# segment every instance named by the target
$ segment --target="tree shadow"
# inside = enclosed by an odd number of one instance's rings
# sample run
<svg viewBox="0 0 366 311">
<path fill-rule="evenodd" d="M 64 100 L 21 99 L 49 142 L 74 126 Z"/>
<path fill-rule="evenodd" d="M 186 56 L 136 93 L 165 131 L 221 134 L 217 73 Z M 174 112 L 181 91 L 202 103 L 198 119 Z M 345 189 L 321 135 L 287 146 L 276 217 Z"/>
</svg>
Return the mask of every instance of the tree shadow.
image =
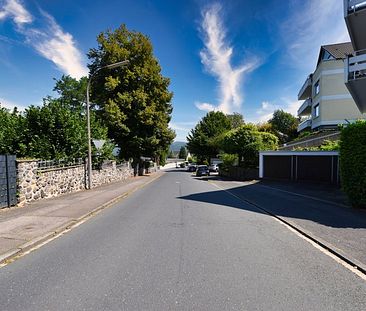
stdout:
<svg viewBox="0 0 366 311">
<path fill-rule="evenodd" d="M 289 191 L 277 188 L 272 188 L 273 184 L 269 184 L 265 182 L 259 182 L 254 184 L 247 184 L 242 186 L 229 188 L 227 191 L 222 190 L 191 194 L 186 196 L 178 197 L 180 199 L 202 202 L 240 209 L 262 214 L 266 213 L 254 206 L 257 205 L 267 211 L 278 216 L 302 220 L 309 220 L 329 227 L 340 228 L 355 228 L 362 229 L 366 228 L 366 211 L 349 208 L 335 203 L 317 200 L 310 198 L 310 195 L 297 195 L 289 193 Z M 235 196 L 227 194 L 228 191 Z M 254 205 L 243 201 L 254 203 Z M 315 190 L 312 194 L 315 195 Z"/>
</svg>

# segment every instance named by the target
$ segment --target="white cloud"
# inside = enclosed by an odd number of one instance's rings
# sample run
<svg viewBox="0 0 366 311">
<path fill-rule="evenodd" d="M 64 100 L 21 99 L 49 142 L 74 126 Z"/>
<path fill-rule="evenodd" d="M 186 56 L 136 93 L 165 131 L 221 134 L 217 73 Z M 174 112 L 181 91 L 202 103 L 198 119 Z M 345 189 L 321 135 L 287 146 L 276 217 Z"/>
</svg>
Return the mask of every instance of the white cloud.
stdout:
<svg viewBox="0 0 366 311">
<path fill-rule="evenodd" d="M 59 70 L 73 77 L 78 79 L 89 74 L 84 64 L 82 54 L 77 48 L 72 35 L 63 31 L 61 27 L 57 24 L 53 17 L 43 11 L 42 14 L 45 18 L 46 26 L 43 30 L 33 29 L 30 30 L 25 33 L 27 40 L 41 55 L 50 60 L 59 68 Z"/>
<path fill-rule="evenodd" d="M 280 109 L 287 112 L 293 114 L 291 115 L 297 116 L 297 111 L 300 106 L 301 102 L 296 100 L 292 100 L 288 98 L 281 98 L 281 102 L 283 102 L 283 104 L 279 104 L 271 102 L 265 101 L 261 103 L 261 107 L 256 111 L 256 116 L 251 122 L 255 123 L 259 123 L 266 122 L 270 119 L 271 119 L 274 111 Z"/>
<path fill-rule="evenodd" d="M 327 0 L 311 0 L 305 1 L 295 0 L 289 3 L 292 3 L 290 17 L 281 25 L 281 32 L 285 45 L 287 64 L 291 65 L 291 61 L 293 66 L 309 72 L 313 71 L 315 68 L 320 47 L 322 45 L 344 42 L 350 40 L 344 20 L 343 13 L 343 1 Z"/>
<path fill-rule="evenodd" d="M 88 74 L 82 54 L 78 49 L 75 40 L 71 34 L 63 31 L 52 16 L 41 10 L 40 11 L 41 22 L 44 26 L 35 28 L 27 25 L 33 21 L 33 17 L 22 5 L 18 0 L 6 0 L 5 3 L 4 10 L 0 12 L 0 19 L 10 17 L 15 23 L 18 26 L 17 31 L 24 35 L 26 42 L 36 50 L 40 55 L 53 62 L 60 71 L 77 79 Z"/>
<path fill-rule="evenodd" d="M 25 110 L 26 106 L 19 104 L 16 103 L 12 101 L 8 100 L 4 98 L 0 98 L 0 107 L 3 107 L 12 111 L 16 106 L 20 112 L 21 111 Z"/>
<path fill-rule="evenodd" d="M 220 14 L 221 6 L 216 3 L 202 12 L 203 19 L 201 25 L 201 30 L 203 34 L 203 39 L 205 47 L 200 53 L 201 60 L 205 67 L 205 69 L 217 79 L 219 83 L 219 92 L 220 102 L 217 109 L 227 114 L 239 109 L 243 101 L 243 95 L 241 91 L 241 84 L 245 74 L 250 72 L 259 66 L 259 60 L 254 57 L 235 68 L 231 64 L 233 49 L 226 40 L 225 35 L 225 30 L 221 20 Z M 212 108 L 205 104 L 204 108 Z"/>
<path fill-rule="evenodd" d="M 195 102 L 195 105 L 199 110 L 208 112 L 217 110 L 217 108 L 213 105 L 209 103 L 207 103 Z"/>
<path fill-rule="evenodd" d="M 20 1 L 16 0 L 6 0 L 4 2 L 2 10 L 0 10 L 0 20 L 9 17 L 20 27 L 24 24 L 30 23 L 33 21 L 33 17 L 31 15 L 22 5 Z"/>
<path fill-rule="evenodd" d="M 197 122 L 170 122 L 169 127 L 173 129 L 176 133 L 176 136 L 175 141 L 186 141 L 186 138 L 188 134 L 191 130 L 195 126 Z"/>
</svg>

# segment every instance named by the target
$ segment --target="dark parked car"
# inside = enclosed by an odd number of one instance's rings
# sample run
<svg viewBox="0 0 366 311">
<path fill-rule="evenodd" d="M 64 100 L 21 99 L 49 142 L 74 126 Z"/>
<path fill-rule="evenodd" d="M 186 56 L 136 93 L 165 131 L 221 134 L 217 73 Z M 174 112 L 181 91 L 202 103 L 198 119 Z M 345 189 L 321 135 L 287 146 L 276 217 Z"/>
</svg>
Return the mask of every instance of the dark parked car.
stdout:
<svg viewBox="0 0 366 311">
<path fill-rule="evenodd" d="M 197 165 L 194 163 L 192 163 L 188 165 L 187 171 L 190 172 L 195 172 L 197 168 Z"/>
<path fill-rule="evenodd" d="M 201 176 L 209 176 L 210 174 L 210 172 L 208 166 L 204 165 L 200 165 L 199 167 L 198 165 L 196 172 L 196 176 L 200 177 Z"/>
</svg>

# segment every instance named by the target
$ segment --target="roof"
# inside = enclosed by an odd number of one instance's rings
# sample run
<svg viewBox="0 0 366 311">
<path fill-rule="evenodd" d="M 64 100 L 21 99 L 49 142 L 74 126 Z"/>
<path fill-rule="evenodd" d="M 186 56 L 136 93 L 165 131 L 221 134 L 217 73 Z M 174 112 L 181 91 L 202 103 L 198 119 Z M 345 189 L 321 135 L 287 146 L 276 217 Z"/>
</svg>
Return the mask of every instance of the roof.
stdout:
<svg viewBox="0 0 366 311">
<path fill-rule="evenodd" d="M 322 55 L 324 51 L 326 51 L 332 56 L 336 59 L 345 59 L 347 55 L 355 54 L 354 53 L 353 47 L 351 42 L 345 42 L 343 43 L 333 44 L 327 45 L 323 45 L 320 50 L 317 64 L 319 64 L 322 58 Z"/>
<path fill-rule="evenodd" d="M 322 46 L 322 48 L 329 52 L 334 58 L 339 59 L 345 59 L 347 54 L 348 55 L 353 54 L 354 52 L 351 42 L 347 42 L 343 43 L 327 45 Z"/>
</svg>

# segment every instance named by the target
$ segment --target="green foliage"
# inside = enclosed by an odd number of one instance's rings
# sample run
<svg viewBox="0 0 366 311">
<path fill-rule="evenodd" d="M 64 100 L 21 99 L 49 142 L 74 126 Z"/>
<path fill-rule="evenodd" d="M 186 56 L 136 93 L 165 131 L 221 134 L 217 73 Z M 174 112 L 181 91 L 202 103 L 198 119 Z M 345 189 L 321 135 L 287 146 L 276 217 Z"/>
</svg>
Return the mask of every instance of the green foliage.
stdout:
<svg viewBox="0 0 366 311">
<path fill-rule="evenodd" d="M 334 141 L 328 140 L 324 140 L 323 144 L 319 146 L 305 147 L 298 147 L 294 148 L 294 151 L 335 151 L 339 150 L 340 146 L 340 141 L 338 140 Z"/>
<path fill-rule="evenodd" d="M 344 190 L 353 206 L 357 207 L 366 208 L 366 121 L 358 121 L 343 128 L 341 132 L 340 153 L 341 182 Z"/>
<path fill-rule="evenodd" d="M 95 75 L 92 81 L 92 100 L 98 104 L 100 116 L 108 127 L 108 134 L 121 148 L 121 157 L 126 158 L 133 158 L 138 159 L 142 156 L 150 156 L 154 158 L 163 157 L 164 153 L 175 137 L 175 133 L 168 127 L 171 117 L 172 109 L 171 100 L 173 95 L 168 89 L 170 81 L 161 74 L 161 68 L 153 53 L 153 47 L 148 37 L 138 32 L 128 30 L 125 25 L 121 25 L 118 29 L 101 33 L 97 39 L 98 47 L 90 50 L 88 56 L 92 62 L 89 68 Z M 126 60 L 130 61 L 128 66 L 120 68 L 96 70 L 106 65 Z"/>
<path fill-rule="evenodd" d="M 231 129 L 231 122 L 227 116 L 221 112 L 213 112 L 208 113 L 191 131 L 187 137 L 187 147 L 189 151 L 197 157 L 198 162 L 201 162 L 217 156 L 220 152 L 221 148 L 221 143 L 222 137 L 227 131 Z"/>
<path fill-rule="evenodd" d="M 320 145 L 320 150 L 325 151 L 336 151 L 340 149 L 340 140 L 334 140 L 336 141 L 329 140 L 325 140 L 321 146 Z"/>
<path fill-rule="evenodd" d="M 18 112 L 16 108 L 11 112 L 7 109 L 0 105 L 0 154 L 14 154 L 20 157 L 26 156 L 26 146 L 24 143 L 24 132 L 23 134 L 24 126 L 24 119 L 22 115 Z"/>
<path fill-rule="evenodd" d="M 25 123 L 27 151 L 27 156 L 43 159 L 80 158 L 86 155 L 87 146 L 85 120 L 81 115 L 72 112 L 68 107 L 61 103 L 56 99 L 46 98 L 42 107 L 29 106 L 24 113 Z"/>
<path fill-rule="evenodd" d="M 220 158 L 223 162 L 221 166 L 222 166 L 223 169 L 225 169 L 229 167 L 233 166 L 238 163 L 238 156 L 237 154 L 233 154 L 223 153 L 224 154 L 220 154 Z"/>
<path fill-rule="evenodd" d="M 227 115 L 227 118 L 230 120 L 231 124 L 231 129 L 235 129 L 245 124 L 244 119 L 242 114 L 238 113 L 235 113 Z"/>
<path fill-rule="evenodd" d="M 284 143 L 288 141 L 292 140 L 297 137 L 298 133 L 297 132 L 297 128 L 299 124 L 299 120 L 291 114 L 283 111 L 284 110 L 279 109 L 279 110 L 274 111 L 273 116 L 268 122 L 272 125 L 273 130 L 275 131 L 276 135 L 279 139 L 280 143 Z"/>
<path fill-rule="evenodd" d="M 178 157 L 180 159 L 186 159 L 187 155 L 187 151 L 185 147 L 183 145 L 180 149 Z"/>
<path fill-rule="evenodd" d="M 233 154 L 237 154 L 241 165 L 245 167 L 252 167 L 258 165 L 258 158 L 260 150 L 273 150 L 277 149 L 278 141 L 277 137 L 270 133 L 264 132 L 259 132 L 257 127 L 252 124 L 246 124 L 237 129 L 232 130 L 227 133 L 224 137 L 222 144 L 223 149 L 226 153 Z"/>
</svg>

